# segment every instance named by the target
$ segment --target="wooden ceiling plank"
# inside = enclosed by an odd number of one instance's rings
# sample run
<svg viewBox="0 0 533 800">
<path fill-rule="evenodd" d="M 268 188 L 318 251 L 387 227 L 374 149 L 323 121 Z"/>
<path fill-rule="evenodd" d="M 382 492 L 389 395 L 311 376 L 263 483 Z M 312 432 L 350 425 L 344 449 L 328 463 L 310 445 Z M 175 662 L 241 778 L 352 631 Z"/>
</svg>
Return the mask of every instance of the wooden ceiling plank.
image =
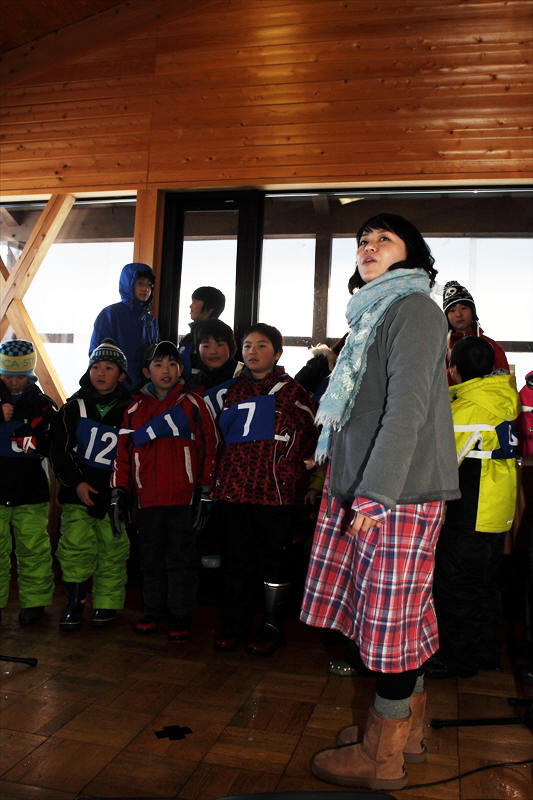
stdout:
<svg viewBox="0 0 533 800">
<path fill-rule="evenodd" d="M 16 84 L 28 78 L 42 73 L 46 68 L 87 52 L 93 52 L 100 46 L 149 28 L 173 12 L 173 5 L 163 0 L 138 0 L 134 3 L 125 2 L 94 15 L 78 23 L 68 26 L 21 47 L 16 48 L 0 56 L 0 85 Z M 189 9 L 197 9 L 201 15 L 200 5 L 205 5 L 207 0 L 201 4 L 196 0 L 180 0 L 180 14 Z"/>
<path fill-rule="evenodd" d="M 45 348 L 40 336 L 35 328 L 27 311 L 21 300 L 16 297 L 11 303 L 7 311 L 6 317 L 18 338 L 32 341 L 37 355 L 37 362 L 35 370 L 39 380 L 42 390 L 55 401 L 58 407 L 64 404 L 66 397 L 66 393 Z"/>
<path fill-rule="evenodd" d="M 15 298 L 22 299 L 46 254 L 53 243 L 75 200 L 74 196 L 70 194 L 64 195 L 54 195 L 49 199 L 27 241 L 21 254 L 7 280 L 0 305 L 0 317 L 5 315 L 10 304 Z"/>
</svg>

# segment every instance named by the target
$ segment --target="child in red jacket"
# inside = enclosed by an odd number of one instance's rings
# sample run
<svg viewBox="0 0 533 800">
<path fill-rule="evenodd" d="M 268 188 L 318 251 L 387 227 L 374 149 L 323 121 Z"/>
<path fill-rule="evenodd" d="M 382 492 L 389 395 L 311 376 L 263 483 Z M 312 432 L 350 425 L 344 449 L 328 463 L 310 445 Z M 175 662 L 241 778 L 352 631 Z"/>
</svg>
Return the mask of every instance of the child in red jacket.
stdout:
<svg viewBox="0 0 533 800">
<path fill-rule="evenodd" d="M 222 632 L 215 644 L 216 650 L 234 650 L 241 638 L 247 637 L 251 623 L 254 593 L 260 580 L 264 583 L 265 623 L 261 631 L 248 642 L 247 650 L 255 655 L 270 655 L 283 641 L 283 624 L 290 586 L 288 579 L 287 549 L 290 542 L 297 504 L 303 500 L 306 480 L 305 458 L 312 455 L 316 440 L 313 403 L 310 394 L 276 365 L 282 353 L 282 336 L 276 328 L 258 322 L 245 333 L 242 352 L 245 366 L 237 380 L 227 391 L 219 421 L 223 439 L 217 462 L 214 496 L 221 501 L 225 530 L 223 618 Z"/>
<path fill-rule="evenodd" d="M 172 342 L 164 341 L 152 346 L 142 373 L 149 380 L 126 411 L 123 422 L 124 432 L 120 435 L 112 480 L 112 514 L 116 527 L 127 517 L 128 497 L 129 492 L 136 494 L 138 510 L 136 518 L 139 531 L 140 566 L 143 577 L 144 616 L 135 626 L 139 632 L 155 631 L 162 618 L 169 614 L 168 641 L 186 641 L 190 634 L 190 618 L 195 606 L 198 581 L 197 562 L 193 521 L 193 501 L 199 490 L 204 497 L 209 494 L 218 436 L 213 417 L 201 397 L 185 392 L 180 377 L 183 368 L 177 348 Z"/>
</svg>

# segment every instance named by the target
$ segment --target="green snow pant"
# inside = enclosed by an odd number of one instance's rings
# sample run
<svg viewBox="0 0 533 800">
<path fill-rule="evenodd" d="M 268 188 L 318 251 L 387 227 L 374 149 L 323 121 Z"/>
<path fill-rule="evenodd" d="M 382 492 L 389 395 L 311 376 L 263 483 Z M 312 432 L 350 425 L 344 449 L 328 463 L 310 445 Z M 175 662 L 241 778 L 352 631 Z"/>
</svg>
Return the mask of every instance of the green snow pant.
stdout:
<svg viewBox="0 0 533 800">
<path fill-rule="evenodd" d="M 19 601 L 21 609 L 48 605 L 51 601 L 54 585 L 50 540 L 47 531 L 49 503 L 42 503 L 13 506 L 0 506 L 0 609 L 6 606 L 8 600 L 10 573 L 10 557 L 12 548 L 11 527 L 13 531 L 17 564 Z"/>
<path fill-rule="evenodd" d="M 85 506 L 70 504 L 65 504 L 62 509 L 61 524 L 61 534 L 56 553 L 61 566 L 63 580 L 67 583 L 82 583 L 92 576 L 92 598 L 93 608 L 122 609 L 124 604 L 126 576 L 126 564 L 129 552 L 129 540 L 124 528 L 120 538 L 114 538 L 108 517 L 96 519 L 89 515 Z"/>
</svg>

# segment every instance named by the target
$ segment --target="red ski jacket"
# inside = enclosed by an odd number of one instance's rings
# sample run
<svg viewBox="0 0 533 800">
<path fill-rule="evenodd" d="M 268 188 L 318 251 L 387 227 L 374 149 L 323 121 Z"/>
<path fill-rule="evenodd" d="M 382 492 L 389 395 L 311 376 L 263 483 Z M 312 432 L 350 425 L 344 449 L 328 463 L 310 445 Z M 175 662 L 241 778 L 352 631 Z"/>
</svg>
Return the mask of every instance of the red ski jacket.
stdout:
<svg viewBox="0 0 533 800">
<path fill-rule="evenodd" d="M 139 508 L 189 505 L 192 500 L 196 485 L 211 486 L 218 438 L 216 426 L 211 413 L 201 397 L 183 391 L 183 386 L 180 382 L 160 401 L 145 388 L 134 397 L 134 401 L 125 411 L 114 464 L 111 485 L 136 494 Z"/>
</svg>

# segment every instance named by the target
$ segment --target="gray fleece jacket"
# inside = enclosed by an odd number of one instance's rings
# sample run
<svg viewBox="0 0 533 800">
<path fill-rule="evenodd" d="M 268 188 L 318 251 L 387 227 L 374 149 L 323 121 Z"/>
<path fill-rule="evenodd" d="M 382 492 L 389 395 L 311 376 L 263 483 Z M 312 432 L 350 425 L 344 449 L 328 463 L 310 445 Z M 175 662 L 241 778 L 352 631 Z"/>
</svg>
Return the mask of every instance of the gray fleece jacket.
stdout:
<svg viewBox="0 0 533 800">
<path fill-rule="evenodd" d="M 443 313 L 429 295 L 413 294 L 392 303 L 367 353 L 367 367 L 349 420 L 333 438 L 329 492 L 339 499 L 352 503 L 355 496 L 368 498 L 392 509 L 398 504 L 414 504 L 460 497 L 454 437 L 445 368 L 447 324 Z"/>
</svg>

